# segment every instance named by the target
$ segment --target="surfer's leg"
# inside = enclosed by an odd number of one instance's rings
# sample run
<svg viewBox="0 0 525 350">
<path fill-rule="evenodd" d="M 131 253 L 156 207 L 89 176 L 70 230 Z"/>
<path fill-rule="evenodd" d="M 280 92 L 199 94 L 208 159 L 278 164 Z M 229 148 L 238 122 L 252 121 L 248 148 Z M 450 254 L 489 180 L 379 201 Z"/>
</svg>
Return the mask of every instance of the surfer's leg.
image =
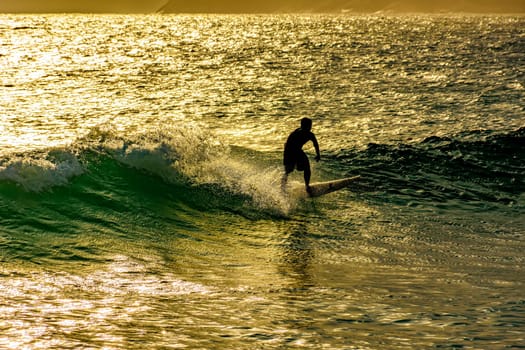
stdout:
<svg viewBox="0 0 525 350">
<path fill-rule="evenodd" d="M 306 190 L 309 194 L 310 191 L 310 189 L 309 182 L 310 184 L 311 171 L 309 165 L 308 167 L 304 169 L 304 179 Z"/>
<path fill-rule="evenodd" d="M 305 154 L 303 161 L 303 166 L 305 187 L 307 192 L 310 193 L 310 186 L 309 186 L 311 175 L 311 171 L 309 161 L 307 156 Z"/>
</svg>

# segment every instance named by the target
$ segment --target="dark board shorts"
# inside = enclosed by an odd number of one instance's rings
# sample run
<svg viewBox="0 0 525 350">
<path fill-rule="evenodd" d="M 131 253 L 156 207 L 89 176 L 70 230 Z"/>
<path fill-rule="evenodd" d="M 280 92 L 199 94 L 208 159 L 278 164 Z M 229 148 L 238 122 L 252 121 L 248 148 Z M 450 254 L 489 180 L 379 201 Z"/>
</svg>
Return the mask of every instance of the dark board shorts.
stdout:
<svg viewBox="0 0 525 350">
<path fill-rule="evenodd" d="M 299 171 L 303 171 L 309 167 L 309 161 L 307 155 L 302 151 L 295 153 L 285 153 L 283 163 L 285 167 L 285 173 L 289 173 L 296 169 Z"/>
</svg>

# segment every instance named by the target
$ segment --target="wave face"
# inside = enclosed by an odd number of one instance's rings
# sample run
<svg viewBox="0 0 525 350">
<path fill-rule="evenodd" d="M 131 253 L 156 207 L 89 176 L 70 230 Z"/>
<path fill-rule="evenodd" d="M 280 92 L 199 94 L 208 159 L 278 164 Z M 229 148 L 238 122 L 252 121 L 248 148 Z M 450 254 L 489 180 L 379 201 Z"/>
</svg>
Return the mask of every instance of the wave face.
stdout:
<svg viewBox="0 0 525 350">
<path fill-rule="evenodd" d="M 12 203 L 3 206 L 3 217 L 16 217 L 19 198 L 31 198 L 52 207 L 63 207 L 65 196 L 90 205 L 91 210 L 104 212 L 107 207 L 122 207 L 126 214 L 120 219 L 124 222 L 142 213 L 144 203 L 169 202 L 178 207 L 174 211 L 217 211 L 232 212 L 253 217 L 286 216 L 296 210 L 301 201 L 300 197 L 289 197 L 280 191 L 281 168 L 277 166 L 280 154 L 269 153 L 270 160 L 264 161 L 264 154 L 240 148 L 231 148 L 221 144 L 220 139 L 196 126 L 179 126 L 166 127 L 160 131 L 125 136 L 113 129 L 98 127 L 71 146 L 8 156 L 0 161 L 0 186 L 2 198 Z M 326 169 L 318 175 L 326 179 L 334 173 L 346 176 L 361 174 L 363 178 L 351 188 L 362 197 L 381 205 L 406 206 L 429 209 L 475 211 L 506 210 L 523 212 L 524 180 L 525 132 L 524 128 L 508 133 L 481 131 L 460 134 L 454 137 L 430 137 L 418 143 L 392 145 L 384 144 L 369 144 L 365 149 L 344 151 L 326 158 Z M 66 206 L 65 211 L 71 210 L 71 217 L 77 209 Z M 24 224 L 15 220 L 14 226 Z M 18 218 L 27 217 L 19 213 Z"/>
<path fill-rule="evenodd" d="M 125 136 L 111 129 L 99 127 L 95 128 L 86 136 L 78 140 L 70 146 L 8 156 L 0 161 L 0 186 L 2 198 L 12 201 L 11 205 L 4 206 L 3 217 L 10 217 L 17 208 L 17 198 L 32 198 L 58 208 L 66 204 L 64 195 L 90 205 L 91 209 L 103 213 L 107 206 L 124 207 L 126 214 L 120 219 L 127 222 L 127 216 L 133 217 L 141 214 L 144 202 L 169 202 L 178 203 L 179 209 L 186 207 L 194 211 L 211 211 L 216 210 L 239 211 L 246 215 L 260 211 L 261 215 L 285 215 L 292 209 L 293 201 L 282 194 L 279 186 L 280 174 L 277 168 L 268 168 L 240 161 L 241 157 L 224 145 L 210 133 L 205 132 L 195 126 L 180 126 L 165 127 L 159 131 Z M 66 205 L 63 210 L 70 211 L 72 216 L 78 208 L 70 208 Z"/>
</svg>

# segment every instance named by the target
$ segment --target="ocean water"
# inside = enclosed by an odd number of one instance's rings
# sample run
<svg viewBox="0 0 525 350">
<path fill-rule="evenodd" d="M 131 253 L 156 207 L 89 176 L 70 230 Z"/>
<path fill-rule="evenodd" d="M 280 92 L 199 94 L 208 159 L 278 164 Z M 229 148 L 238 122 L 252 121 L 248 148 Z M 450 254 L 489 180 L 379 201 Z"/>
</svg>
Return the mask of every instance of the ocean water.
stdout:
<svg viewBox="0 0 525 350">
<path fill-rule="evenodd" d="M 525 16 L 399 16 L 376 14 L 371 16 L 321 15 L 206 16 L 0 15 L 0 349 L 301 349 L 458 349 L 525 349 Z M 292 174 L 288 194 L 280 192 L 282 147 L 287 136 L 304 116 L 312 117 L 322 156 L 321 163 L 312 162 L 313 182 L 361 174 L 361 180 L 349 188 L 315 199 L 305 198 L 300 172 Z"/>
</svg>

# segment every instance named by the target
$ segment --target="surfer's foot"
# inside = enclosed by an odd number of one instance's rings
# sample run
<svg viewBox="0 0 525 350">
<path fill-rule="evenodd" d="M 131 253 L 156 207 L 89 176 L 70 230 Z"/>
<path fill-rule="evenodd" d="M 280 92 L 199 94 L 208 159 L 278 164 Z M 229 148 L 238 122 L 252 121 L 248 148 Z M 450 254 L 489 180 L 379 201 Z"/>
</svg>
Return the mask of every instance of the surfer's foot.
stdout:
<svg viewBox="0 0 525 350">
<path fill-rule="evenodd" d="M 312 190 L 310 186 L 308 184 L 306 187 L 306 191 L 310 196 L 312 194 Z"/>
</svg>

